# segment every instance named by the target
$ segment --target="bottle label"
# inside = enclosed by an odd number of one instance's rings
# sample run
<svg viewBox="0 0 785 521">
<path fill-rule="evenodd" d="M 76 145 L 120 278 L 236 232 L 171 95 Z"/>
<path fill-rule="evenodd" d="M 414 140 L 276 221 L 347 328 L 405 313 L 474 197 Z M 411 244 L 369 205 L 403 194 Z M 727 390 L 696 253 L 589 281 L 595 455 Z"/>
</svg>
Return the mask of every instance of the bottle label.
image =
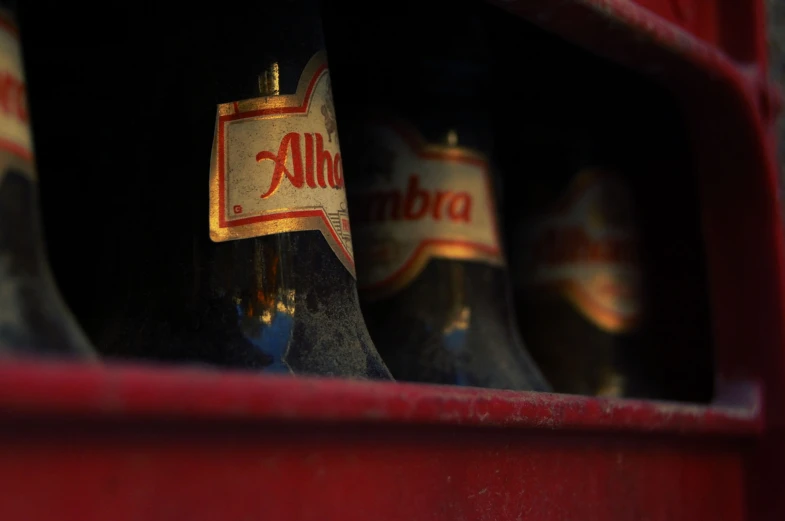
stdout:
<svg viewBox="0 0 785 521">
<path fill-rule="evenodd" d="M 580 171 L 571 184 L 565 196 L 551 213 L 531 222 L 526 230 L 524 271 L 527 283 L 536 286 L 543 286 L 560 292 L 586 317 L 602 329 L 616 333 L 632 329 L 639 323 L 642 309 L 641 287 L 642 277 L 638 254 L 638 238 L 634 220 L 634 207 L 632 195 L 621 177 L 609 171 L 593 168 Z"/>
<path fill-rule="evenodd" d="M 464 148 L 426 144 L 414 130 L 400 124 L 377 120 L 363 129 L 364 153 L 362 171 L 350 192 L 351 211 L 354 218 L 358 261 L 358 283 L 366 298 L 380 297 L 398 291 L 414 279 L 432 258 L 467 260 L 497 265 L 504 265 L 498 234 L 494 201 L 488 164 L 483 156 Z"/>
<path fill-rule="evenodd" d="M 30 164 L 30 168 L 20 169 L 33 178 L 35 172 L 32 167 L 33 155 L 32 139 L 27 106 L 26 93 L 21 52 L 17 28 L 9 15 L 0 10 L 0 149 L 13 155 Z M 6 171 L 4 167 L 0 175 Z"/>
<path fill-rule="evenodd" d="M 343 170 L 328 70 L 324 53 L 319 53 L 311 59 L 301 75 L 296 94 L 264 97 L 219 105 L 211 165 L 210 188 L 210 232 L 212 240 L 218 242 L 282 233 L 312 230 L 320 231 L 349 272 L 355 277 L 353 252 L 344 184 Z"/>
</svg>

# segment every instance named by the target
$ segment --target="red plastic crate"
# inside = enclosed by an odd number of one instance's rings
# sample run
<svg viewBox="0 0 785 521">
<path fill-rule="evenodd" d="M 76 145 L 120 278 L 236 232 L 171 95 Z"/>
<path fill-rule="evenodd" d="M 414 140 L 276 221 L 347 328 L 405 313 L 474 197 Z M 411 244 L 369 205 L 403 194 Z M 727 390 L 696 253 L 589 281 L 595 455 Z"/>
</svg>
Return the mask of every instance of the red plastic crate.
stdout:
<svg viewBox="0 0 785 521">
<path fill-rule="evenodd" d="M 743 453 L 763 431 L 759 392 L 754 386 L 738 385 L 729 404 L 707 407 L 418 385 L 272 377 L 204 370 L 21 365 L 0 368 L 0 409 L 4 410 L 0 439 L 0 489 L 4 490 L 0 512 L 3 520 L 66 519 L 160 520 L 321 519 L 743 519 L 746 502 Z"/>
<path fill-rule="evenodd" d="M 697 160 L 718 367 L 718 392 L 714 405 L 702 406 L 402 384 L 270 377 L 203 369 L 120 366 L 94 367 L 24 363 L 0 365 L 0 520 L 143 520 L 350 519 L 703 520 L 785 519 L 785 343 L 783 335 L 783 229 L 778 197 L 774 120 L 780 109 L 780 92 L 767 81 L 763 3 L 713 0 L 563 0 L 497 1 L 506 9 L 591 51 L 643 73 L 676 93 L 685 107 Z"/>
</svg>

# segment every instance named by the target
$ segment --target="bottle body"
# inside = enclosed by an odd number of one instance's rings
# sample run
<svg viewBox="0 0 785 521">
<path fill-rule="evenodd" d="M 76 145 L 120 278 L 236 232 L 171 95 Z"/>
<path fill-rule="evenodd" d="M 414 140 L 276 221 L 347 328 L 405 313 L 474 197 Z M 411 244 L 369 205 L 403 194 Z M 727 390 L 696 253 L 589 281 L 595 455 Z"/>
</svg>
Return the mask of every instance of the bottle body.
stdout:
<svg viewBox="0 0 785 521">
<path fill-rule="evenodd" d="M 133 291 L 127 307 L 136 311 L 133 321 L 117 320 L 102 333 L 103 345 L 114 354 L 206 363 L 271 372 L 388 379 L 390 375 L 371 342 L 359 308 L 337 130 L 333 116 L 329 71 L 323 49 L 319 14 L 315 1 L 282 2 L 263 10 L 270 29 L 258 35 L 258 17 L 245 12 L 221 23 L 199 15 L 183 25 L 174 83 L 162 86 L 164 99 L 180 91 L 190 93 L 179 108 L 192 123 L 173 137 L 155 129 L 147 179 L 157 182 L 156 209 L 185 216 L 175 238 L 165 229 L 162 237 L 145 237 L 146 249 L 163 248 L 168 254 L 151 279 L 148 272 L 136 279 L 144 286 Z M 209 169 L 209 187 L 203 182 Z"/>
<path fill-rule="evenodd" d="M 95 354 L 88 340 L 66 306 L 56 286 L 47 261 L 40 221 L 38 191 L 21 53 L 14 13 L 7 5 L 1 5 L 0 10 L 0 72 L 4 86 L 0 111 L 0 286 L 0 356 L 30 356 L 47 355 L 94 359 Z"/>
</svg>

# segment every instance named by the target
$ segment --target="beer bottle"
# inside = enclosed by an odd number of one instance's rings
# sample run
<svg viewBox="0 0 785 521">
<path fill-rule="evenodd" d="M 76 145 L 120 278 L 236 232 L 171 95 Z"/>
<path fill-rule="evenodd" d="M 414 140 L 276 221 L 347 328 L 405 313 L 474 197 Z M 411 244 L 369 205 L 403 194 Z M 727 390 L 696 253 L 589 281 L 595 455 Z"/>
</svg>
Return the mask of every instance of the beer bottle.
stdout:
<svg viewBox="0 0 785 521">
<path fill-rule="evenodd" d="M 407 43 L 388 37 L 382 27 L 375 24 L 371 58 L 351 60 L 339 78 L 340 99 L 338 111 L 345 138 L 350 209 L 354 224 L 361 302 L 368 327 L 379 351 L 397 380 L 524 390 L 545 390 L 549 388 L 523 346 L 513 318 L 505 259 L 497 222 L 490 128 L 485 106 L 487 65 L 483 60 L 482 27 L 471 21 L 470 7 L 459 3 L 432 8 L 436 15 L 442 7 L 450 12 L 449 24 L 424 12 L 412 17 L 417 7 L 397 4 L 396 16 L 386 17 L 384 25 L 392 33 L 406 31 Z M 394 42 L 394 48 L 384 49 L 385 42 Z"/>
<path fill-rule="evenodd" d="M 619 131 L 636 134 L 631 124 L 592 127 L 586 123 L 600 120 L 590 116 L 579 122 L 531 125 L 517 142 L 526 144 L 526 154 L 515 154 L 524 195 L 520 206 L 510 223 L 510 256 L 519 321 L 525 340 L 538 364 L 557 392 L 602 396 L 704 401 L 711 398 L 712 376 L 708 328 L 698 252 L 700 238 L 691 232 L 695 223 L 682 195 L 668 195 L 668 171 L 681 172 L 680 167 L 644 152 L 646 145 L 632 145 Z M 665 158 L 673 155 L 661 139 L 638 135 L 642 143 L 657 143 L 651 152 Z M 689 184 L 682 181 L 682 191 L 690 193 Z M 656 122 L 654 115 L 644 121 Z"/>
<path fill-rule="evenodd" d="M 528 349 L 556 392 L 703 402 L 711 399 L 713 391 L 712 335 L 697 180 L 692 171 L 691 140 L 680 101 L 654 80 L 609 61 L 512 16 L 498 17 L 490 38 L 495 51 L 494 84 L 503 86 L 492 100 L 497 157 L 507 176 L 503 213 L 518 322 Z"/>
<path fill-rule="evenodd" d="M 630 385 L 642 385 L 644 375 L 635 373 L 634 358 L 629 365 L 623 354 L 644 349 L 640 328 L 645 313 L 640 246 L 635 200 L 629 183 L 609 152 L 586 134 L 578 136 L 561 133 L 560 149 L 547 140 L 546 125 L 536 127 L 523 141 L 532 152 L 525 155 L 530 167 L 538 163 L 534 159 L 537 154 L 542 156 L 541 165 L 548 165 L 547 172 L 531 171 L 523 181 L 523 198 L 512 233 L 510 255 L 518 314 L 524 336 L 536 359 L 556 390 L 560 392 L 605 396 L 628 396 Z"/>
<path fill-rule="evenodd" d="M 214 16 L 210 6 L 194 7 L 184 19 L 161 19 L 151 31 L 171 46 L 146 56 L 152 93 L 148 132 L 136 195 L 145 198 L 147 221 L 137 226 L 134 260 L 125 260 L 136 275 L 125 307 L 100 333 L 102 348 L 113 355 L 199 362 L 271 372 L 391 379 L 368 334 L 359 307 L 350 227 L 345 195 L 343 166 L 317 1 L 284 0 L 273 3 L 222 5 L 222 16 Z"/>
<path fill-rule="evenodd" d="M 64 302 L 57 288 L 49 266 L 40 222 L 38 184 L 35 166 L 34 152 L 26 94 L 25 77 L 16 18 L 15 2 L 1 2 L 0 7 L 0 98 L 0 202 L 0 357 L 20 357 L 41 355 L 87 359 L 95 359 L 95 352 Z"/>
</svg>

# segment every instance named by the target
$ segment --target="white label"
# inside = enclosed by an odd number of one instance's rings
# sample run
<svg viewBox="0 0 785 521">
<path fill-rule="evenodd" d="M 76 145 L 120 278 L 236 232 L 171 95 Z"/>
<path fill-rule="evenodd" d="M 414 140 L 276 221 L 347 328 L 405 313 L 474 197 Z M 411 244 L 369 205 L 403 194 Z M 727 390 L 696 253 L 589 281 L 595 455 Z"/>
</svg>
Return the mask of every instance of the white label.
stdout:
<svg viewBox="0 0 785 521">
<path fill-rule="evenodd" d="M 364 129 L 363 138 L 367 143 L 365 172 L 359 172 L 351 187 L 351 210 L 355 225 L 353 232 L 357 246 L 359 287 L 368 296 L 380 295 L 396 291 L 414 279 L 432 258 L 468 260 L 497 265 L 503 264 L 498 235 L 494 200 L 487 161 L 482 156 L 458 147 L 428 145 L 410 128 L 387 122 L 377 122 Z"/>
<path fill-rule="evenodd" d="M 217 242 L 273 234 L 309 230 L 319 230 L 344 265 L 354 276 L 354 262 L 343 175 L 343 168 L 334 113 L 329 76 L 324 58 L 321 52 L 310 61 L 303 73 L 296 94 L 289 96 L 273 96 L 220 105 L 213 156 L 211 179 L 210 227 L 212 240 Z"/>
<path fill-rule="evenodd" d="M 579 172 L 564 198 L 553 212 L 531 223 L 527 228 L 522 247 L 525 264 L 526 283 L 551 287 L 564 295 L 588 318 L 601 328 L 614 332 L 631 329 L 639 323 L 641 312 L 641 293 L 642 273 L 639 265 L 637 232 L 634 221 L 632 197 L 622 179 L 608 171 L 590 169 Z"/>
<path fill-rule="evenodd" d="M 0 12 L 0 149 L 7 151 L 27 161 L 32 161 L 32 141 L 27 104 L 21 53 L 17 29 L 6 15 Z M 29 168 L 25 173 L 33 176 L 33 169 Z"/>
</svg>

